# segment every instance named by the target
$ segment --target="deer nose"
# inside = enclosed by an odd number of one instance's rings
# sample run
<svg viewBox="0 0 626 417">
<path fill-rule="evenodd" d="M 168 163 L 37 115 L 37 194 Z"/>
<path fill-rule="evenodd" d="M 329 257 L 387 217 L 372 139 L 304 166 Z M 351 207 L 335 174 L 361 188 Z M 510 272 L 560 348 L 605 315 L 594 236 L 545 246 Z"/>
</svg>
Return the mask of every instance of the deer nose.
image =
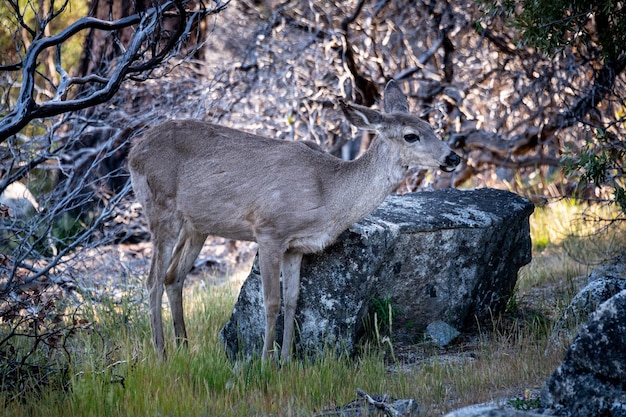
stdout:
<svg viewBox="0 0 626 417">
<path fill-rule="evenodd" d="M 456 166 L 460 163 L 461 159 L 456 153 L 452 152 L 446 157 L 445 162 L 446 164 L 450 166 Z"/>
</svg>

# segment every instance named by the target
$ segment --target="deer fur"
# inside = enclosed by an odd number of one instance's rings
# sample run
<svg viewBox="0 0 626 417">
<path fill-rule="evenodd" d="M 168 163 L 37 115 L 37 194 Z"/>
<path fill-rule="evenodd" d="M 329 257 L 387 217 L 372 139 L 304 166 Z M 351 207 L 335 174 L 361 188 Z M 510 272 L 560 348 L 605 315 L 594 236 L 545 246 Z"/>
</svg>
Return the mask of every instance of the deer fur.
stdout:
<svg viewBox="0 0 626 417">
<path fill-rule="evenodd" d="M 186 344 L 187 338 L 183 315 L 183 283 L 208 235 L 257 242 L 266 320 L 262 358 L 266 361 L 274 352 L 274 332 L 280 305 L 280 275 L 282 270 L 285 320 L 281 351 L 282 360 L 288 360 L 291 353 L 296 306 L 300 287 L 300 267 L 303 254 L 321 251 L 336 239 L 341 232 L 373 211 L 404 180 L 408 167 L 415 166 L 453 171 L 461 160 L 433 131 L 427 123 L 408 113 L 407 99 L 393 80 L 385 88 L 384 106 L 386 113 L 340 101 L 340 106 L 348 121 L 357 127 L 378 133 L 368 151 L 355 161 L 345 161 L 324 152 L 318 147 L 309 143 L 276 140 L 197 120 L 172 120 L 146 131 L 130 152 L 129 165 L 133 187 L 148 219 L 153 239 L 153 255 L 147 281 L 153 342 L 157 352 L 166 355 L 161 308 L 164 287 L 169 298 L 177 342 Z"/>
</svg>

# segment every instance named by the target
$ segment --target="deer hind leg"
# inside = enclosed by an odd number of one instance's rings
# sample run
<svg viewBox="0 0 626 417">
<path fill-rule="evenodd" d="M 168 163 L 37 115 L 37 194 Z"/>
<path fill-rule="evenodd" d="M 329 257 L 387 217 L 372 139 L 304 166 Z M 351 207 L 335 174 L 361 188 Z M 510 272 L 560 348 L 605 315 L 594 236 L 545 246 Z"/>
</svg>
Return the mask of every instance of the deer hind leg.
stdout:
<svg viewBox="0 0 626 417">
<path fill-rule="evenodd" d="M 283 361 L 288 362 L 290 358 L 293 341 L 293 337 L 295 321 L 295 315 L 300 289 L 300 272 L 302 257 L 302 253 L 287 251 L 283 257 L 281 268 L 283 280 L 284 316 L 284 329 L 281 356 Z"/>
<path fill-rule="evenodd" d="M 266 321 L 265 330 L 265 335 L 262 354 L 262 358 L 263 362 L 267 361 L 274 350 L 274 345 L 275 327 L 280 307 L 280 268 L 282 253 L 280 250 L 273 250 L 268 246 L 264 246 L 259 242 L 259 263 L 262 280 L 265 314 Z"/>
<path fill-rule="evenodd" d="M 166 272 L 171 261 L 172 257 L 172 253 L 177 237 L 177 232 L 172 228 L 161 227 L 164 225 L 151 225 L 151 229 L 153 234 L 153 254 L 150 269 L 147 280 L 147 286 L 149 294 L 150 318 L 153 342 L 156 351 L 165 359 L 165 347 L 162 318 L 162 301 Z"/>
<path fill-rule="evenodd" d="M 178 346 L 187 346 L 187 334 L 184 320 L 183 299 L 182 291 L 184 282 L 187 275 L 191 269 L 208 235 L 194 231 L 188 227 L 183 227 L 180 232 L 179 238 L 174 251 L 171 263 L 166 275 L 165 286 L 171 310 L 173 320 L 176 342 Z"/>
</svg>

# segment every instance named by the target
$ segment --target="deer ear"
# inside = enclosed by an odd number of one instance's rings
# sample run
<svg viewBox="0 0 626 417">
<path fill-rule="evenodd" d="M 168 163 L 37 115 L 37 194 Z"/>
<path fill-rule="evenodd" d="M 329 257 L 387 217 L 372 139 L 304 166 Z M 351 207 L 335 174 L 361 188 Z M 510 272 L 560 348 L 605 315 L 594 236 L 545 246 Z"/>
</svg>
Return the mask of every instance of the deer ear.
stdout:
<svg viewBox="0 0 626 417">
<path fill-rule="evenodd" d="M 395 81 L 392 78 L 387 84 L 385 88 L 384 101 L 384 106 L 385 112 L 389 113 L 396 112 L 408 113 L 409 111 L 407 98 Z"/>
<path fill-rule="evenodd" d="M 343 100 L 339 100 L 340 106 L 346 118 L 350 123 L 359 128 L 369 130 L 377 130 L 379 126 L 383 123 L 383 115 L 377 111 L 367 107 L 347 103 Z"/>
</svg>

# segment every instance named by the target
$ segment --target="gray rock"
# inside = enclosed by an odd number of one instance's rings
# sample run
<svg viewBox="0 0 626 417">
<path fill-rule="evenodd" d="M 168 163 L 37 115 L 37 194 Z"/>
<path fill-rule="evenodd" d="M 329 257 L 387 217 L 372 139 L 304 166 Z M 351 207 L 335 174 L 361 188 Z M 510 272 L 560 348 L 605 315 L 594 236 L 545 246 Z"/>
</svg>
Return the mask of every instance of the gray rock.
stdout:
<svg viewBox="0 0 626 417">
<path fill-rule="evenodd" d="M 23 184 L 19 182 L 13 182 L 7 186 L 0 196 L 0 253 L 9 254 L 19 257 L 26 251 L 32 252 L 33 250 L 42 251 L 48 249 L 44 246 L 37 243 L 46 232 L 46 224 L 43 223 L 39 213 L 39 205 L 31 191 Z"/>
<path fill-rule="evenodd" d="M 9 207 L 9 215 L 14 218 L 23 219 L 27 219 L 37 214 L 39 210 L 39 206 L 34 196 L 26 186 L 19 182 L 13 182 L 7 186 L 0 196 L 0 204 Z"/>
<path fill-rule="evenodd" d="M 553 328 L 551 336 L 551 343 L 558 345 L 565 340 L 569 344 L 582 325 L 586 322 L 599 305 L 626 288 L 626 264 L 618 262 L 604 266 L 594 269 L 589 275 L 587 283 L 577 294 L 572 300 Z"/>
<path fill-rule="evenodd" d="M 538 417 L 542 415 L 533 412 L 513 409 L 508 407 L 484 406 L 471 406 L 459 409 L 445 415 L 444 417 Z"/>
<path fill-rule="evenodd" d="M 626 417 L 626 290 L 623 290 L 601 305 L 582 328 L 567 351 L 563 362 L 545 383 L 541 395 L 541 403 L 543 407 L 561 412 L 561 415 L 576 417 L 600 416 L 613 417 Z"/>
<path fill-rule="evenodd" d="M 413 342 L 424 339 L 423 332 L 428 323 L 441 320 L 459 329 L 478 320 L 485 321 L 503 310 L 515 286 L 518 269 L 531 260 L 531 247 L 528 218 L 534 207 L 529 201 L 509 192 L 491 189 L 463 190 L 450 189 L 388 197 L 376 211 L 344 232 L 334 244 L 321 253 L 304 257 L 301 270 L 301 290 L 296 317 L 296 351 L 316 353 L 329 346 L 350 354 L 355 353 L 372 298 L 389 299 L 393 307 L 393 340 Z M 220 336 L 231 358 L 240 353 L 249 356 L 259 352 L 262 345 L 264 318 L 259 270 L 256 262 L 242 289 L 230 320 L 221 331 Z M 282 334 L 282 315 L 277 326 L 277 338 Z"/>
<path fill-rule="evenodd" d="M 460 335 L 460 332 L 453 327 L 442 321 L 438 320 L 429 324 L 426 328 L 425 335 L 433 341 L 436 345 L 440 347 L 444 347 L 451 343 L 454 339 Z"/>
</svg>

